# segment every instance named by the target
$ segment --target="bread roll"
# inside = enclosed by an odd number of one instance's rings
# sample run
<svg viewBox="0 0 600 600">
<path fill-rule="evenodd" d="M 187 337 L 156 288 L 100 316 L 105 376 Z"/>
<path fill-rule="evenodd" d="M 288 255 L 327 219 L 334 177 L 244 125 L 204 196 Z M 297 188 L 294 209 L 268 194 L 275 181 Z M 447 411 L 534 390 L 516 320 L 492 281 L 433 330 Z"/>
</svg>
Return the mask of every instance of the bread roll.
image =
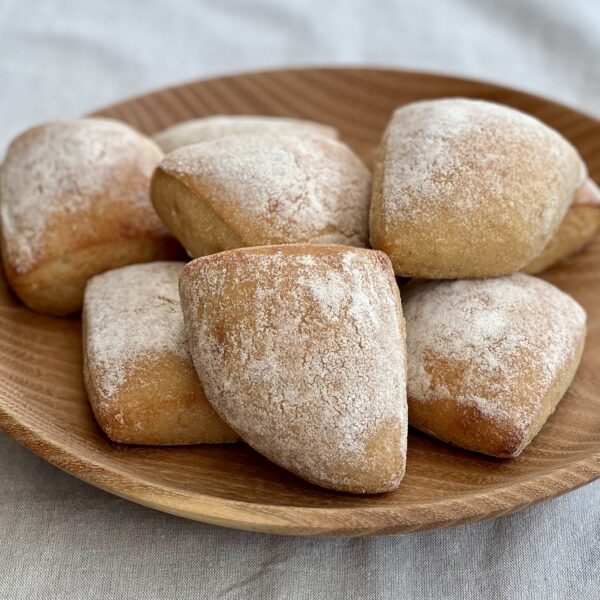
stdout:
<svg viewBox="0 0 600 600">
<path fill-rule="evenodd" d="M 380 252 L 336 246 L 304 246 L 300 245 L 239 249 L 189 262 L 180 275 L 180 293 L 191 353 L 208 399 L 218 413 L 247 443 L 270 460 L 313 483 L 330 489 L 358 493 L 385 492 L 397 488 L 404 473 L 406 454 L 405 345 L 400 299 L 388 258 Z"/>
<path fill-rule="evenodd" d="M 374 169 L 370 225 L 371 245 L 390 255 L 396 275 L 430 279 L 471 278 L 498 276 L 519 270 L 540 254 L 558 228 L 577 189 L 585 179 L 585 165 L 574 147 L 558 133 L 534 118 L 511 108 L 488 102 L 463 99 L 446 99 L 416 102 L 397 109 L 384 135 Z"/>
<path fill-rule="evenodd" d="M 87 283 L 83 316 L 84 378 L 89 400 L 98 423 L 111 440 L 121 443 L 163 445 L 234 442 L 238 437 L 216 414 L 207 401 L 191 361 L 187 348 L 178 292 L 178 276 L 184 262 L 156 262 L 140 265 L 133 265 L 110 271 L 93 278 Z"/>
<path fill-rule="evenodd" d="M 294 243 L 337 244 L 364 246 L 367 242 L 370 174 L 357 156 L 344 144 L 321 135 L 307 137 L 274 134 L 233 136 L 182 148 L 171 153 L 161 162 L 152 179 L 151 197 L 158 214 L 193 258 L 237 247 Z"/>
<path fill-rule="evenodd" d="M 585 246 L 597 233 L 600 228 L 600 191 L 597 185 L 589 178 L 576 192 L 575 196 L 559 228 L 541 254 L 525 267 L 522 271 L 531 274 L 539 273 L 547 269 L 556 263 L 574 254 Z"/>
<path fill-rule="evenodd" d="M 148 189 L 151 174 L 162 157 L 162 152 L 151 140 L 122 123 L 105 119 L 80 119 L 50 123 L 33 128 L 16 138 L 9 147 L 0 175 L 0 209 L 2 257 L 8 281 L 25 304 L 36 311 L 61 316 L 77 312 L 81 309 L 86 281 L 96 274 L 123 265 L 179 256 L 182 250 L 160 222 L 150 203 Z"/>
<path fill-rule="evenodd" d="M 580 362 L 586 330 L 586 313 L 571 297 L 541 279 L 518 273 L 498 279 L 415 282 L 402 290 L 407 332 L 409 421 L 411 425 L 433 436 L 462 448 L 500 457 L 517 457 L 538 432 L 567 390 Z"/>
<path fill-rule="evenodd" d="M 166 154 L 184 146 L 217 139 L 228 135 L 274 133 L 288 133 L 301 135 L 318 134 L 337 139 L 338 133 L 335 128 L 316 122 L 297 119 L 267 116 L 225 115 L 214 116 L 194 119 L 181 122 L 155 134 L 153 138 Z"/>
</svg>

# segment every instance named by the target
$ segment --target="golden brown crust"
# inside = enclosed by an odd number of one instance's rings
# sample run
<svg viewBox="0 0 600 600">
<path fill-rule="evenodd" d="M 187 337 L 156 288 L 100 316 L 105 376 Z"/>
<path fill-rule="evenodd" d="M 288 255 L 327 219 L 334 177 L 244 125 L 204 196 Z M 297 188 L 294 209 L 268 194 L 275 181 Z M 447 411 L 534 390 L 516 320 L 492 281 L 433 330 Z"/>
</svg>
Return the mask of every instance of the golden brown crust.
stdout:
<svg viewBox="0 0 600 600">
<path fill-rule="evenodd" d="M 589 179 L 577 191 L 573 200 L 559 228 L 541 254 L 525 267 L 521 271 L 531 274 L 537 274 L 549 268 L 558 262 L 576 253 L 592 240 L 600 229 L 600 192 L 594 182 Z"/>
<path fill-rule="evenodd" d="M 205 195 L 197 188 L 192 191 L 180 179 L 163 171 L 159 166 L 153 176 L 151 186 L 153 202 L 157 213 L 182 242 L 186 248 L 189 255 L 193 257 L 209 255 L 215 253 L 248 245 L 237 236 L 233 230 L 203 199 Z"/>
<path fill-rule="evenodd" d="M 178 242 L 169 236 L 157 237 L 117 238 L 93 245 L 83 244 L 78 250 L 44 263 L 24 274 L 19 274 L 9 265 L 5 265 L 5 273 L 12 288 L 26 306 L 37 312 L 63 317 L 79 312 L 82 308 L 85 287 L 88 280 L 97 274 L 127 265 L 170 259 L 176 260 L 182 258 L 182 250 Z"/>
<path fill-rule="evenodd" d="M 90 277 L 109 268 L 150 260 L 181 257 L 181 249 L 159 220 L 149 201 L 148 186 L 151 173 L 162 156 L 161 151 L 146 137 L 117 122 L 97 119 L 82 119 L 42 125 L 26 132 L 10 145 L 3 168 L 0 192 L 2 199 L 2 257 L 9 282 L 24 302 L 34 310 L 62 316 L 81 310 L 85 281 Z"/>
<path fill-rule="evenodd" d="M 454 446 L 500 458 L 510 458 L 518 456 L 530 443 L 553 412 L 572 382 L 580 362 L 585 340 L 585 334 L 581 339 L 576 350 L 566 362 L 539 407 L 539 411 L 525 433 L 508 426 L 502 421 L 491 419 L 476 406 L 457 402 L 455 397 L 443 399 L 433 403 L 419 401 L 409 395 L 409 421 L 411 426 Z M 455 386 L 459 376 L 448 362 L 441 361 L 431 364 L 431 369 L 437 369 L 441 381 L 452 381 Z M 455 389 L 451 383 L 448 389 Z M 461 391 L 457 390 L 455 394 L 459 395 Z"/>
<path fill-rule="evenodd" d="M 367 169 L 348 147 L 327 137 L 315 135 L 305 137 L 272 134 L 257 136 L 233 136 L 182 148 L 168 155 L 157 168 L 151 184 L 151 198 L 157 213 L 193 257 L 238 247 L 292 243 L 335 244 L 365 246 L 368 238 L 368 214 L 370 175 Z"/>
<path fill-rule="evenodd" d="M 116 269 L 91 279 L 86 289 L 83 324 L 84 379 L 89 400 L 98 423 L 111 440 L 122 443 L 152 445 L 171 445 L 234 442 L 238 437 L 218 416 L 207 401 L 185 345 L 185 338 L 177 288 L 178 274 L 184 263 L 157 262 Z"/>
<path fill-rule="evenodd" d="M 115 442 L 140 445 L 176 445 L 230 443 L 238 441 L 238 437 L 216 414 L 207 401 L 191 362 L 171 354 L 166 354 L 157 359 L 140 360 L 138 367 L 132 367 L 127 379 L 112 402 L 107 404 L 98 390 L 93 370 L 85 353 L 84 375 L 89 400 L 98 424 L 110 439 Z"/>
<path fill-rule="evenodd" d="M 538 432 L 567 390 L 579 365 L 585 338 L 585 313 L 573 299 L 542 280 L 520 274 L 496 279 L 417 283 L 409 285 L 403 293 L 406 319 L 409 369 L 408 389 L 409 421 L 411 425 L 435 437 L 459 447 L 499 457 L 517 457 Z"/>
<path fill-rule="evenodd" d="M 323 487 L 355 493 L 373 493 L 395 490 L 404 474 L 406 445 L 405 366 L 404 328 L 399 295 L 389 260 L 383 253 L 339 246 L 307 246 L 299 245 L 239 249 L 208 256 L 188 263 L 180 275 L 180 293 L 191 353 L 208 399 L 218 413 L 243 439 L 264 456 L 296 474 Z"/>
<path fill-rule="evenodd" d="M 507 107 L 485 102 L 461 99 L 416 102 L 395 111 L 382 140 L 374 169 L 370 222 L 371 245 L 389 254 L 397 275 L 431 279 L 499 276 L 519 270 L 541 252 L 556 230 L 585 174 L 585 166 L 574 147 L 557 133 L 534 118 Z"/>
</svg>

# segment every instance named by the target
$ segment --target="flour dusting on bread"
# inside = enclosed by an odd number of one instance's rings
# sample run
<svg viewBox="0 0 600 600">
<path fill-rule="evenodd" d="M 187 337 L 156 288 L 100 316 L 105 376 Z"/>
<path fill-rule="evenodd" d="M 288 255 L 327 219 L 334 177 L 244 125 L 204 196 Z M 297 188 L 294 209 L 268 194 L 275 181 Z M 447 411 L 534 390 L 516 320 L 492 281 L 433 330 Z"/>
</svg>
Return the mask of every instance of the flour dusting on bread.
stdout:
<svg viewBox="0 0 600 600">
<path fill-rule="evenodd" d="M 160 229 L 160 224 L 151 206 L 147 188 L 143 181 L 149 180 L 154 168 L 162 158 L 162 152 L 153 142 L 125 124 L 113 120 L 88 118 L 50 123 L 31 129 L 15 139 L 10 146 L 0 172 L 0 206 L 6 254 L 13 268 L 19 273 L 28 272 L 44 255 L 44 236 L 53 217 L 63 214 L 74 214 L 88 210 L 93 202 L 110 195 L 112 190 L 127 186 L 129 202 L 146 210 L 139 211 L 139 219 L 145 218 L 147 223 L 136 222 L 131 225 L 148 229 Z"/>
<path fill-rule="evenodd" d="M 254 115 L 216 115 L 207 117 L 183 121 L 153 135 L 153 138 L 162 149 L 167 153 L 184 146 L 209 141 L 231 135 L 281 133 L 301 135 L 320 134 L 334 139 L 338 137 L 336 129 L 327 125 L 311 121 L 289 118 Z"/>
<path fill-rule="evenodd" d="M 155 262 L 141 265 L 135 265 L 113 270 L 95 277 L 88 282 L 85 295 L 84 314 L 87 330 L 87 352 L 99 375 L 97 379 L 103 396 L 108 400 L 116 393 L 127 378 L 129 366 L 135 366 L 136 361 L 143 360 L 167 351 L 184 358 L 188 357 L 178 291 L 178 275 L 185 263 L 173 262 Z"/>
<path fill-rule="evenodd" d="M 287 243 L 333 243 L 364 247 L 368 239 L 368 221 L 370 178 L 369 171 L 347 146 L 333 139 L 320 135 L 297 136 L 274 134 L 233 136 L 181 148 L 171 153 L 161 162 L 160 169 L 178 178 L 199 195 L 206 204 L 248 245 Z"/>
<path fill-rule="evenodd" d="M 417 102 L 400 108 L 395 112 L 385 136 L 385 174 L 383 192 L 384 207 L 394 216 L 417 221 L 428 216 L 436 204 L 439 210 L 444 210 L 450 202 L 462 213 L 467 225 L 472 211 L 481 211 L 489 198 L 480 192 L 485 189 L 518 211 L 523 220 L 537 219 L 541 229 L 548 230 L 561 200 L 550 191 L 570 184 L 568 172 L 576 153 L 573 148 L 560 134 L 529 115 L 495 103 L 456 98 Z M 535 191 L 540 203 L 540 210 L 532 214 L 524 200 L 528 198 L 539 175 L 546 172 L 556 183 Z M 586 174 L 584 162 L 579 160 L 578 186 L 584 181 Z M 506 212 L 506 219 L 514 219 L 513 212 Z M 501 211 L 496 218 L 504 218 Z"/>
<path fill-rule="evenodd" d="M 407 287 L 403 294 L 407 333 L 408 365 L 408 398 L 421 402 L 435 402 L 442 399 L 451 399 L 466 406 L 476 407 L 480 414 L 522 434 L 527 431 L 537 413 L 544 398 L 576 348 L 585 331 L 586 313 L 574 299 L 543 280 L 522 274 L 514 274 L 496 279 L 420 282 Z"/>
<path fill-rule="evenodd" d="M 501 276 L 520 270 L 542 252 L 559 227 L 572 202 L 576 191 L 586 177 L 586 167 L 576 149 L 560 134 L 535 118 L 509 107 L 477 100 L 452 98 L 417 102 L 403 106 L 395 111 L 382 139 L 374 166 L 370 220 L 371 245 L 389 255 L 397 275 L 422 279 L 446 279 Z"/>
<path fill-rule="evenodd" d="M 387 449 L 396 460 L 406 449 L 405 359 L 402 318 L 389 262 L 381 253 L 331 247 L 288 246 L 287 250 L 262 248 L 233 251 L 193 261 L 181 272 L 181 302 L 191 334 L 191 352 L 209 400 L 229 425 L 262 454 L 297 473 L 312 474 L 312 481 L 347 484 L 351 470 L 369 459 L 369 441 L 387 426 L 401 433 L 389 442 L 398 446 Z M 398 473 L 390 475 L 389 490 L 397 484 Z M 219 306 L 227 307 L 224 315 L 216 314 Z"/>
</svg>

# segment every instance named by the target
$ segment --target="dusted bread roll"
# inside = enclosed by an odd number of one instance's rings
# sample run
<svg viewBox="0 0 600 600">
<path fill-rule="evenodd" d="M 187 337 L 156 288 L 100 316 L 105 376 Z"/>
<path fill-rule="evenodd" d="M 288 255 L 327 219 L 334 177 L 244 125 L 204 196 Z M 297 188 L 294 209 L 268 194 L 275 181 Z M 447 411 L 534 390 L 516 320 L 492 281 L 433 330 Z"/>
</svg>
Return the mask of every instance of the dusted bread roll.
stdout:
<svg viewBox="0 0 600 600">
<path fill-rule="evenodd" d="M 332 489 L 357 493 L 385 492 L 397 488 L 404 474 L 406 455 L 405 340 L 399 293 L 388 258 L 380 252 L 336 246 L 303 246 L 299 245 L 233 250 L 193 261 L 184 268 L 180 277 L 180 294 L 191 354 L 208 398 L 215 410 L 247 443 L 270 460 L 315 484 Z"/>
<path fill-rule="evenodd" d="M 463 99 L 447 99 L 417 102 L 397 109 L 384 135 L 374 169 L 370 224 L 371 246 L 386 252 L 390 257 L 397 275 L 433 279 L 501 276 L 521 269 L 540 254 L 558 228 L 579 186 L 583 183 L 586 171 L 584 163 L 573 146 L 558 133 L 534 118 L 511 108 L 488 102 Z"/>
<path fill-rule="evenodd" d="M 368 217 L 370 174 L 358 157 L 345 144 L 321 135 L 304 137 L 281 134 L 232 136 L 181 148 L 171 153 L 161 162 L 152 179 L 151 194 L 153 203 L 160 217 L 193 257 L 203 256 L 224 250 L 247 246 L 296 243 L 335 244 L 365 246 L 368 238 Z"/>
<path fill-rule="evenodd" d="M 556 263 L 574 254 L 589 242 L 597 233 L 600 228 L 600 191 L 597 185 L 589 178 L 576 192 L 574 199 L 559 228 L 541 254 L 521 270 L 527 273 L 534 274 L 542 272 Z"/>
<path fill-rule="evenodd" d="M 151 174 L 162 157 L 162 152 L 152 141 L 124 124 L 106 119 L 81 119 L 50 123 L 33 128 L 16 138 L 9 147 L 0 175 L 0 217 L 2 233 L 2 255 L 8 281 L 22 301 L 35 311 L 62 316 L 80 311 L 86 280 L 106 270 L 128 264 L 179 256 L 181 249 L 160 222 L 151 205 L 148 190 Z"/>
<path fill-rule="evenodd" d="M 83 316 L 84 378 L 89 400 L 99 425 L 113 441 L 134 444 L 169 445 L 228 442 L 236 441 L 237 436 L 216 414 L 207 401 L 188 353 L 178 294 L 178 276 L 184 262 L 156 262 L 140 265 L 133 265 L 110 271 L 93 278 L 87 283 Z"/>
<path fill-rule="evenodd" d="M 518 456 L 538 432 L 564 394 L 573 379 L 581 358 L 586 330 L 586 313 L 571 297 L 541 279 L 518 273 L 498 279 L 427 282 L 415 282 L 403 289 L 403 302 L 407 331 L 409 420 L 411 425 L 442 440 L 463 448 L 499 457 Z"/>
<path fill-rule="evenodd" d="M 153 137 L 156 143 L 167 153 L 184 146 L 212 140 L 229 135 L 273 133 L 286 133 L 302 135 L 315 134 L 321 134 L 335 139 L 339 135 L 335 128 L 316 122 L 297 119 L 267 116 L 218 115 L 184 121 L 157 133 Z"/>
</svg>

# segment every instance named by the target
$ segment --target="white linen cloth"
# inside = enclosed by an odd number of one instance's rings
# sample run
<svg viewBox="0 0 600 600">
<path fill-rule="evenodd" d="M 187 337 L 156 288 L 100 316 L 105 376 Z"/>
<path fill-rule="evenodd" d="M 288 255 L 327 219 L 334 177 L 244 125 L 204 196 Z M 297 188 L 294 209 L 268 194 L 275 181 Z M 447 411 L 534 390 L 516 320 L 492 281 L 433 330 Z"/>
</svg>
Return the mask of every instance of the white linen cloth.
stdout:
<svg viewBox="0 0 600 600">
<path fill-rule="evenodd" d="M 449 530 L 367 539 L 306 539 L 247 533 L 187 521 L 129 503 L 79 481 L 49 465 L 0 432 L 0 599 L 214 599 L 221 598 L 376 599 L 598 599 L 600 595 L 600 482 L 511 516 Z M 38 122 L 58 117 L 78 115 L 153 88 L 222 73 L 277 66 L 360 64 L 429 70 L 500 82 L 562 101 L 600 117 L 600 2 L 596 0 L 519 0 L 339 1 L 307 0 L 137 1 L 0 0 L 0 155 L 14 134 Z"/>
</svg>

